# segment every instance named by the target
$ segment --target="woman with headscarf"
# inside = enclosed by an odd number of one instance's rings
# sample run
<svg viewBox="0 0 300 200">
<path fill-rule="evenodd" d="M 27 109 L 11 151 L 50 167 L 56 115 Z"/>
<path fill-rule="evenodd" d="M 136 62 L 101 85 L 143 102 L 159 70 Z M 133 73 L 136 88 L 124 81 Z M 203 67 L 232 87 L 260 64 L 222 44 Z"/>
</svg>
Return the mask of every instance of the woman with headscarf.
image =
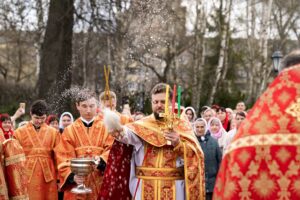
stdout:
<svg viewBox="0 0 300 200">
<path fill-rule="evenodd" d="M 1 131 L 2 131 L 5 138 L 6 139 L 7 139 L 11 138 L 14 132 L 13 131 L 13 124 L 11 118 L 8 114 L 4 113 L 6 114 L 1 114 L 0 119 L 0 125 Z"/>
<path fill-rule="evenodd" d="M 216 178 L 222 158 L 222 155 L 221 150 L 216 139 L 212 137 L 209 131 L 207 131 L 207 124 L 206 120 L 202 118 L 198 118 L 194 123 L 194 131 L 197 138 L 202 149 L 204 154 L 205 168 L 205 176 L 206 196 L 206 200 L 211 200 L 213 195 L 214 186 L 215 184 Z"/>
<path fill-rule="evenodd" d="M 49 115 L 46 120 L 46 124 L 56 129 L 57 130 L 59 130 L 59 121 L 57 116 L 55 115 Z"/>
<path fill-rule="evenodd" d="M 206 122 L 210 122 L 209 121 L 213 116 L 214 118 L 216 114 L 214 110 L 210 108 L 206 109 L 203 113 L 203 116 L 200 116 L 206 120 Z"/>
<path fill-rule="evenodd" d="M 65 112 L 63 113 L 62 113 L 60 117 L 58 126 L 60 134 L 61 133 L 63 133 L 64 129 L 68 126 L 74 122 L 74 120 L 73 115 L 69 112 Z M 58 193 L 58 200 L 63 200 L 64 198 L 64 192 L 59 190 Z M 59 179 L 58 182 L 59 184 Z"/>
<path fill-rule="evenodd" d="M 213 117 L 212 117 L 208 123 L 208 130 L 212 137 L 215 138 L 218 142 L 220 148 L 223 153 L 223 149 L 226 139 L 226 130 L 224 129 L 222 124 L 219 118 Z"/>
<path fill-rule="evenodd" d="M 195 120 L 197 116 L 196 117 L 196 113 L 193 107 L 186 107 L 184 112 L 189 122 L 192 124 Z"/>
<path fill-rule="evenodd" d="M 221 122 L 223 127 L 227 132 L 230 131 L 230 120 L 225 108 L 224 107 L 220 107 L 219 109 L 218 107 L 216 114 L 217 112 L 217 118 L 219 118 Z"/>
<path fill-rule="evenodd" d="M 60 116 L 59 123 L 59 128 L 61 134 L 65 128 L 74 122 L 74 120 L 73 115 L 69 112 L 65 112 Z"/>
</svg>

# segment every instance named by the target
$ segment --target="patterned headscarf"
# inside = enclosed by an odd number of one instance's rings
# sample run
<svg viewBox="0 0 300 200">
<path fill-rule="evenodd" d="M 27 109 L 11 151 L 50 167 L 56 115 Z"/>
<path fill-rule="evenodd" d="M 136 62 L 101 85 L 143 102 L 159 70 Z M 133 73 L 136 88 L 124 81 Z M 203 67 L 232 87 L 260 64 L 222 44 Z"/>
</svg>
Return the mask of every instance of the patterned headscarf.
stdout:
<svg viewBox="0 0 300 200">
<path fill-rule="evenodd" d="M 225 131 L 220 120 L 221 119 L 215 118 L 217 117 L 212 117 L 208 123 L 208 129 L 210 132 L 212 137 L 216 138 L 214 139 L 219 139 Z M 211 124 L 212 122 L 216 122 L 218 123 L 220 128 L 218 132 L 217 133 L 213 133 L 211 130 Z"/>
</svg>

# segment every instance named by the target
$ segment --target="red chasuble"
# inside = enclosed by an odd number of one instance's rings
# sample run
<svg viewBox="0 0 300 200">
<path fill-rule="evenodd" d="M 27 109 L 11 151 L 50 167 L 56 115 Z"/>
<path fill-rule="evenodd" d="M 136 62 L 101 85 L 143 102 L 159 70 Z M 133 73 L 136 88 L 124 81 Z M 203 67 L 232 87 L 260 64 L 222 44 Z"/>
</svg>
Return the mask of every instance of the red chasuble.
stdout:
<svg viewBox="0 0 300 200">
<path fill-rule="evenodd" d="M 224 199 L 229 200 L 272 199 L 293 200 L 300 199 L 300 65 L 282 71 L 280 74 L 268 88 L 256 103 L 244 122 L 242 124 L 237 134 L 228 149 L 222 162 L 218 176 L 214 192 L 214 200 Z"/>
<path fill-rule="evenodd" d="M 105 172 L 103 177 L 103 181 L 98 198 L 98 200 L 116 200 L 114 199 L 123 200 L 129 200 L 132 198 L 129 189 L 130 164 L 133 148 L 131 145 L 127 145 L 115 140 L 110 151 Z M 126 124 L 133 121 L 132 119 L 124 115 L 120 115 L 121 119 L 121 124 Z M 100 116 L 101 120 L 104 117 Z"/>
</svg>

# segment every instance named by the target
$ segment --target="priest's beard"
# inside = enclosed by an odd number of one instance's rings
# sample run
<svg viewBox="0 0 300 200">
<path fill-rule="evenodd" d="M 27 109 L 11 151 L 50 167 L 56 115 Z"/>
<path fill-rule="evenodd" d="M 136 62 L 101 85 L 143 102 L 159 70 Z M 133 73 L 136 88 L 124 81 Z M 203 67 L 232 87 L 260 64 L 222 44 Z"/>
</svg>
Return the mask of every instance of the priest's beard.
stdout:
<svg viewBox="0 0 300 200">
<path fill-rule="evenodd" d="M 161 114 L 157 112 L 154 112 L 154 116 L 156 120 L 162 121 L 163 119 L 163 117 L 159 115 Z"/>
</svg>

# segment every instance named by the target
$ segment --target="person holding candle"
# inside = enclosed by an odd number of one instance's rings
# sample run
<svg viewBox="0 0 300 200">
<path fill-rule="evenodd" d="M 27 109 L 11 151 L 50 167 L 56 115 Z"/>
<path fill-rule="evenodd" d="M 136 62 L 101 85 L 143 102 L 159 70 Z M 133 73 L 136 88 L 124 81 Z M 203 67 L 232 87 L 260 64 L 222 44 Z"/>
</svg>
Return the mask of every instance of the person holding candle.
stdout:
<svg viewBox="0 0 300 200">
<path fill-rule="evenodd" d="M 129 181 L 129 188 L 132 195 L 133 199 L 151 199 L 155 200 L 164 199 L 200 199 L 205 199 L 204 174 L 204 156 L 196 138 L 190 125 L 187 121 L 181 119 L 171 112 L 169 112 L 168 106 L 171 92 L 168 85 L 163 83 L 159 83 L 151 90 L 152 108 L 153 114 L 133 123 L 122 126 L 118 115 L 108 110 L 104 116 L 104 123 L 109 133 L 119 141 L 134 146 L 131 162 L 131 171 Z"/>
</svg>

